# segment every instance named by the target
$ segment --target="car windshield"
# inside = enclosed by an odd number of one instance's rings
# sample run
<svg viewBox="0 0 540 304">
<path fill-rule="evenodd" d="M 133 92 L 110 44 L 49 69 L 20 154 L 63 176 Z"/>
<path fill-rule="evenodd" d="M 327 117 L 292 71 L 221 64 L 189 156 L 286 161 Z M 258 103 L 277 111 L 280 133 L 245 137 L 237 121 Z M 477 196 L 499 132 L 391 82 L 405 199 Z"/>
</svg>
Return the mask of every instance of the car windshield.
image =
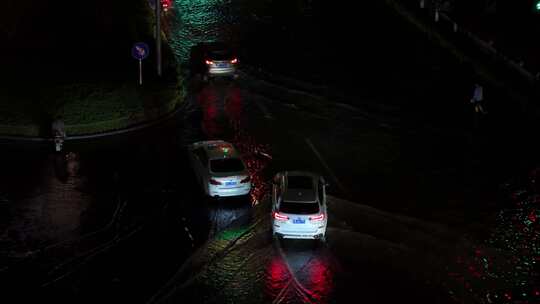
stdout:
<svg viewBox="0 0 540 304">
<path fill-rule="evenodd" d="M 299 203 L 283 201 L 280 205 L 279 210 L 281 212 L 291 214 L 315 214 L 320 212 L 319 204 L 315 202 L 311 203 Z"/>
<path fill-rule="evenodd" d="M 210 170 L 215 173 L 232 172 L 244 171 L 244 166 L 241 160 L 237 158 L 225 158 L 223 159 L 212 159 L 210 162 Z"/>
<path fill-rule="evenodd" d="M 290 189 L 306 189 L 313 190 L 313 182 L 311 177 L 303 176 L 288 176 L 287 182 L 289 190 Z"/>
</svg>

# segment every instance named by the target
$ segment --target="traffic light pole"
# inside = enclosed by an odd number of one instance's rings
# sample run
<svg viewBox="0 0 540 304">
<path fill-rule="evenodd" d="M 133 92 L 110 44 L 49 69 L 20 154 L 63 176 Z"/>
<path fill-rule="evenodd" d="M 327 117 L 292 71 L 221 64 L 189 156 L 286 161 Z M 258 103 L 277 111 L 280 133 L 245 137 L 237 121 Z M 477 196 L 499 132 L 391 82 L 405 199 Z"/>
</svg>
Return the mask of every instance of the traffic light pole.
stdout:
<svg viewBox="0 0 540 304">
<path fill-rule="evenodd" d="M 158 76 L 162 77 L 162 64 L 161 43 L 161 0 L 155 0 L 155 4 L 156 26 L 156 56 L 157 72 Z"/>
</svg>

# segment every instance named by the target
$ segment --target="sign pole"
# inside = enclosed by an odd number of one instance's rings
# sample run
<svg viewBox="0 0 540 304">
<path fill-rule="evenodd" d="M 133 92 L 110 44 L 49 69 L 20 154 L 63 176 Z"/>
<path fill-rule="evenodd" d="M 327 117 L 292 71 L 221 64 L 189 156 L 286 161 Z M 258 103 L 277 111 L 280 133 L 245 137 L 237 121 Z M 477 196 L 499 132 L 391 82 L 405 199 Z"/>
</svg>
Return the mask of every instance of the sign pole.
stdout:
<svg viewBox="0 0 540 304">
<path fill-rule="evenodd" d="M 142 59 L 139 59 L 139 85 L 142 85 Z"/>
<path fill-rule="evenodd" d="M 142 60 L 146 58 L 148 56 L 149 52 L 149 47 L 146 43 L 142 42 L 139 42 L 134 44 L 131 51 L 132 55 L 139 63 L 139 85 L 142 85 Z"/>
<path fill-rule="evenodd" d="M 162 77 L 162 64 L 161 43 L 161 9 L 162 3 L 161 5 L 161 0 L 154 0 L 156 1 L 155 5 L 156 25 L 156 52 L 157 72 L 158 76 Z"/>
</svg>

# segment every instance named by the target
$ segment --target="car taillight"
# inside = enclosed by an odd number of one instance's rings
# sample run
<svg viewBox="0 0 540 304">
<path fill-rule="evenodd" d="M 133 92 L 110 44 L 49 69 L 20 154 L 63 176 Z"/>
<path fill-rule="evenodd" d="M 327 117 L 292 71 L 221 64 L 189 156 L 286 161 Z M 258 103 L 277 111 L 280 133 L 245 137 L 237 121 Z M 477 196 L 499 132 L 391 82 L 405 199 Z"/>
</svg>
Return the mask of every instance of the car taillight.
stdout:
<svg viewBox="0 0 540 304">
<path fill-rule="evenodd" d="M 324 215 L 322 212 L 321 214 L 314 216 L 309 217 L 309 220 L 312 221 L 322 221 L 324 219 Z"/>
<path fill-rule="evenodd" d="M 245 183 L 250 182 L 250 176 L 248 176 L 246 177 L 239 182 L 241 183 Z"/>
<path fill-rule="evenodd" d="M 212 65 L 213 63 L 214 62 L 210 60 L 206 60 L 205 63 L 208 65 Z"/>
<path fill-rule="evenodd" d="M 221 185 L 222 183 L 214 179 L 210 179 L 209 182 L 210 184 L 215 185 Z"/>
<path fill-rule="evenodd" d="M 278 212 L 274 212 L 273 215 L 274 219 L 282 221 L 285 221 L 289 220 L 289 217 L 285 215 L 281 214 Z"/>
<path fill-rule="evenodd" d="M 236 58 L 232 59 L 230 62 L 231 64 L 235 64 L 238 63 L 238 59 Z"/>
</svg>

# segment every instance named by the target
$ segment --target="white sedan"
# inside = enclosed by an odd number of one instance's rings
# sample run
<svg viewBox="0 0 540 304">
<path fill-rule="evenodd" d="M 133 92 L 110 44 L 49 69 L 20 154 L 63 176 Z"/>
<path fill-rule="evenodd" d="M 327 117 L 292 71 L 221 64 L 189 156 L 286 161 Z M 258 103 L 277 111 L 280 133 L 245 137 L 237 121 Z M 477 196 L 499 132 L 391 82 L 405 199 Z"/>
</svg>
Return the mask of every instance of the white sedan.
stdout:
<svg viewBox="0 0 540 304">
<path fill-rule="evenodd" d="M 323 177 L 314 173 L 299 171 L 287 171 L 278 173 L 273 179 L 272 204 L 272 232 L 274 237 L 301 239 L 320 239 L 322 242 L 326 240 L 327 213 L 326 204 L 326 183 Z"/>
<path fill-rule="evenodd" d="M 213 197 L 227 197 L 249 195 L 251 188 L 251 179 L 246 167 L 237 150 L 230 143 L 220 140 L 214 140 L 210 141 L 202 141 L 191 144 L 188 148 L 188 154 L 197 179 L 206 195 Z"/>
</svg>

